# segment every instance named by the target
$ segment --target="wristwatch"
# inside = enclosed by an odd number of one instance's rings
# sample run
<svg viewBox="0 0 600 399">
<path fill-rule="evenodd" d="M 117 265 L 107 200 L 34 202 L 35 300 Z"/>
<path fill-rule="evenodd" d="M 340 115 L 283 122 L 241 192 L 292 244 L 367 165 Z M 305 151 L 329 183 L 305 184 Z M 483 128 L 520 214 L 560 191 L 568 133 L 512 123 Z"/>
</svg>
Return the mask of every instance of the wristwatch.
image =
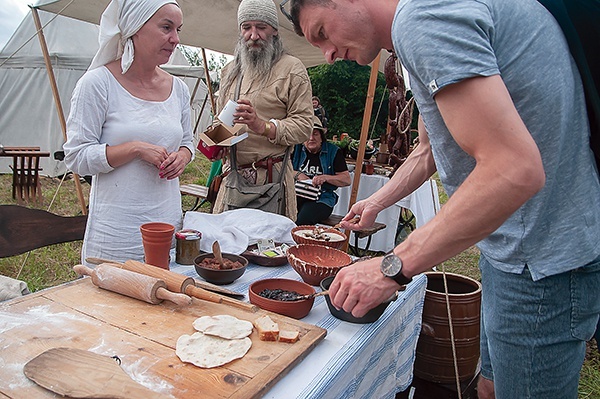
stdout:
<svg viewBox="0 0 600 399">
<path fill-rule="evenodd" d="M 391 278 L 396 281 L 400 285 L 405 285 L 411 282 L 412 278 L 405 277 L 402 273 L 402 268 L 403 264 L 401 259 L 392 252 L 384 256 L 382 261 L 380 267 L 381 272 L 387 277 Z"/>
</svg>

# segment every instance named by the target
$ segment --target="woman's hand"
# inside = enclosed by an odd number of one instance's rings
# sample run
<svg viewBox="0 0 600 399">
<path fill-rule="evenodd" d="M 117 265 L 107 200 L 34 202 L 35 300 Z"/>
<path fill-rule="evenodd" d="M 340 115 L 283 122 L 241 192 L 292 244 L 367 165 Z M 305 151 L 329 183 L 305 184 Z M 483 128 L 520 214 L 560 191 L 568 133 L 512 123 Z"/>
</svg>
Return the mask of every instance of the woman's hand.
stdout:
<svg viewBox="0 0 600 399">
<path fill-rule="evenodd" d="M 317 175 L 312 178 L 312 182 L 313 186 L 317 187 L 322 185 L 327 182 L 327 177 L 328 175 L 323 174 L 321 175 Z"/>
<path fill-rule="evenodd" d="M 191 158 L 191 153 L 187 147 L 180 147 L 179 151 L 169 154 L 167 158 L 159 165 L 159 176 L 168 180 L 174 179 L 178 177 L 182 174 L 184 170 L 186 165 L 190 162 Z"/>
</svg>

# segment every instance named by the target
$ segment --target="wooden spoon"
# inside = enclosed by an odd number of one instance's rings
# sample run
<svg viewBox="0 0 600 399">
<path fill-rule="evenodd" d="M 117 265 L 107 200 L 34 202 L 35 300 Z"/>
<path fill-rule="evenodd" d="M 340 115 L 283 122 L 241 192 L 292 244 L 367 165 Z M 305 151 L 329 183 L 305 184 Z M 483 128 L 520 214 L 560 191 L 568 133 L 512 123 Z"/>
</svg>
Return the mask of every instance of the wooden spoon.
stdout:
<svg viewBox="0 0 600 399">
<path fill-rule="evenodd" d="M 221 251 L 218 241 L 214 241 L 212 245 L 212 248 L 215 259 L 219 262 L 220 266 L 221 269 L 225 269 L 225 268 Z"/>
<path fill-rule="evenodd" d="M 313 294 L 301 295 L 297 296 L 294 300 L 304 300 L 309 299 L 320 296 L 327 295 L 329 294 L 328 290 L 324 290 L 324 291 L 312 293 Z"/>
</svg>

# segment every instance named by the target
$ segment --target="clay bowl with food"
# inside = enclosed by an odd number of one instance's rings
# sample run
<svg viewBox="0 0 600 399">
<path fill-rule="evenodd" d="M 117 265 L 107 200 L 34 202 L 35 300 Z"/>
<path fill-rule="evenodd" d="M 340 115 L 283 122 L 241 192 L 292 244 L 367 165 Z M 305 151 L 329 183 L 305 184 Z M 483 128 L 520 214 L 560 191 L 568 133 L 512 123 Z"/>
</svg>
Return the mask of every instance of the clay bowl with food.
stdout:
<svg viewBox="0 0 600 399">
<path fill-rule="evenodd" d="M 336 309 L 331 302 L 329 295 L 326 295 L 325 299 L 330 312 L 333 316 L 341 320 L 353 323 L 362 324 L 372 323 L 378 320 L 392 301 L 396 299 L 396 295 L 372 309 L 370 309 L 363 317 L 356 317 L 342 309 Z M 320 286 L 322 290 L 328 290 L 335 277 L 331 276 L 321 280 Z"/>
<path fill-rule="evenodd" d="M 343 246 L 347 239 L 347 236 L 342 232 L 337 229 L 319 226 L 309 225 L 301 225 L 292 229 L 291 234 L 294 241 L 298 244 L 309 244 L 327 246 L 331 248 L 339 249 Z"/>
<path fill-rule="evenodd" d="M 195 258 L 194 263 L 197 274 L 207 281 L 207 282 L 219 285 L 229 284 L 233 282 L 243 275 L 249 262 L 245 257 L 238 255 L 226 253 L 222 253 L 223 262 L 223 266 L 220 265 L 213 253 L 204 253 Z"/>
<path fill-rule="evenodd" d="M 282 266 L 287 264 L 287 257 L 284 255 L 269 256 L 261 254 L 256 252 L 258 247 L 257 243 L 248 247 L 246 251 L 241 254 L 251 262 L 258 265 L 272 267 Z M 276 246 L 280 247 L 282 243 L 275 243 Z"/>
<path fill-rule="evenodd" d="M 337 249 L 321 245 L 307 244 L 299 244 L 288 248 L 287 255 L 288 261 L 292 267 L 302 278 L 307 283 L 314 286 L 318 286 L 321 281 L 326 277 L 333 276 L 342 268 L 351 264 L 353 259 L 346 253 Z"/>
<path fill-rule="evenodd" d="M 296 280 L 277 278 L 267 279 L 259 280 L 250 285 L 249 290 L 249 298 L 250 302 L 265 310 L 288 316 L 296 319 L 300 319 L 306 316 L 312 308 L 314 301 L 314 297 L 298 300 L 294 298 L 299 295 L 306 295 L 315 294 L 315 289 L 311 286 L 303 282 Z"/>
</svg>

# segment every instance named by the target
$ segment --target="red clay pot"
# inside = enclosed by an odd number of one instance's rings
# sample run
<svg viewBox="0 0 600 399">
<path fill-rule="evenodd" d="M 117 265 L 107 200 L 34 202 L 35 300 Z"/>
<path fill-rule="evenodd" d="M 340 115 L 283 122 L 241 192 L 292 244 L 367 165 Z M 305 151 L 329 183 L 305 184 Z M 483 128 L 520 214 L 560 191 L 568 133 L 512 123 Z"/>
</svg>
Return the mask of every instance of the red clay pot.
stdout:
<svg viewBox="0 0 600 399">
<path fill-rule="evenodd" d="M 169 253 L 170 251 L 175 227 L 171 224 L 159 222 L 152 222 L 141 225 L 140 228 L 144 250 L 145 259 L 145 263 L 159 267 L 168 270 L 170 261 Z"/>
</svg>

